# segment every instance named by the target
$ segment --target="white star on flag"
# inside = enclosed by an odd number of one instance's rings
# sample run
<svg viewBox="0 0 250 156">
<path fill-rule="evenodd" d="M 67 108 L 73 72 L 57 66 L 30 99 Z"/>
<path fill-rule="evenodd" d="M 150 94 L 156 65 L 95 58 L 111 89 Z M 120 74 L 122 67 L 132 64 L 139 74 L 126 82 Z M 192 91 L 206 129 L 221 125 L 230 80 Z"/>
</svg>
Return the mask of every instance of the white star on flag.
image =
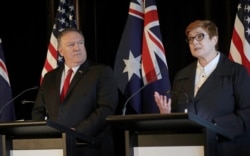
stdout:
<svg viewBox="0 0 250 156">
<path fill-rule="evenodd" d="M 140 78 L 141 78 L 140 74 L 141 64 L 141 55 L 140 55 L 135 58 L 132 52 L 131 51 L 130 49 L 129 58 L 130 59 L 123 59 L 124 62 L 126 66 L 125 67 L 123 71 L 123 73 L 127 72 L 128 74 L 128 80 L 130 80 L 133 75 L 134 74 L 138 76 Z"/>
</svg>

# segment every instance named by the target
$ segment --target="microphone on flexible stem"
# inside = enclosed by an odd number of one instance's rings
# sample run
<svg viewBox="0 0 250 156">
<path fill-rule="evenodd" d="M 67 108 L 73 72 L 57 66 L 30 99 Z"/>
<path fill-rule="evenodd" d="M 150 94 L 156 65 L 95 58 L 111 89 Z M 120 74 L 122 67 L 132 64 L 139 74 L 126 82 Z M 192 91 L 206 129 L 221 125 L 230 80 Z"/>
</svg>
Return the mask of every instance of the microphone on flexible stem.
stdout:
<svg viewBox="0 0 250 156">
<path fill-rule="evenodd" d="M 127 104 L 128 104 L 131 99 L 137 95 L 140 91 L 146 87 L 149 83 L 147 83 L 147 84 L 140 88 L 135 92 L 125 101 L 122 112 L 122 115 L 125 115 L 126 113 Z"/>
<path fill-rule="evenodd" d="M 0 115 L 1 115 L 5 108 L 10 104 L 16 99 L 25 93 L 32 90 L 38 89 L 38 86 L 37 86 L 30 88 L 26 89 L 10 100 L 1 107 L 0 111 Z"/>
<path fill-rule="evenodd" d="M 150 82 L 140 88 L 135 92 L 125 101 L 122 112 L 122 115 L 125 115 L 126 113 L 126 109 L 129 102 L 132 98 L 133 98 L 142 90 L 147 86 L 153 82 L 155 82 L 153 81 L 151 82 Z"/>
<path fill-rule="evenodd" d="M 152 83 L 157 81 L 157 77 L 162 73 L 157 73 L 159 74 L 155 74 L 157 75 L 153 78 L 156 78 L 150 81 L 145 85 L 140 88 L 129 97 L 128 98 L 125 102 L 123 106 L 122 113 L 122 115 L 125 115 L 126 113 L 126 109 L 129 102 L 132 98 L 133 98 L 142 90 L 147 86 Z"/>
</svg>

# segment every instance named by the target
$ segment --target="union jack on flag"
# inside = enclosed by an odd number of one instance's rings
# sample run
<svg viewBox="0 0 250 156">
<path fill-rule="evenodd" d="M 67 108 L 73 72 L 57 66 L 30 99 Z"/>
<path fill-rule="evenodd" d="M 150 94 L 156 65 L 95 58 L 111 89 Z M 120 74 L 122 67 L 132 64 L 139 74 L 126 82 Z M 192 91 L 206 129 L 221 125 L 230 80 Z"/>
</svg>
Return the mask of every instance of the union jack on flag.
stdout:
<svg viewBox="0 0 250 156">
<path fill-rule="evenodd" d="M 250 21 L 249 23 L 250 15 L 250 1 L 248 0 L 240 0 L 237 9 L 238 7 L 238 10 L 235 19 L 235 23 L 232 36 L 230 49 L 229 58 L 230 59 L 243 65 L 247 68 L 249 75 L 250 73 Z"/>
<path fill-rule="evenodd" d="M 44 66 L 42 71 L 40 84 L 41 83 L 45 74 L 49 71 L 56 68 L 56 67 L 64 62 L 63 58 L 60 56 L 57 50 L 58 43 L 57 42 L 57 38 L 58 34 L 66 28 L 71 27 L 77 28 L 75 15 L 75 11 L 74 7 L 73 0 L 60 0 L 56 16 L 55 21 L 51 35 L 50 42 L 48 48 L 47 54 Z"/>
<path fill-rule="evenodd" d="M 136 113 L 155 113 L 159 112 L 158 108 L 154 100 L 154 91 L 158 91 L 159 93 L 164 94 L 170 89 L 170 83 L 166 58 L 165 51 L 162 41 L 158 17 L 157 7 L 154 0 L 131 0 L 129 9 L 129 13 L 127 21 L 120 43 L 117 53 L 115 62 L 114 71 L 118 84 L 118 88 L 127 100 L 125 103 L 125 108 L 127 103 L 131 106 Z"/>
</svg>

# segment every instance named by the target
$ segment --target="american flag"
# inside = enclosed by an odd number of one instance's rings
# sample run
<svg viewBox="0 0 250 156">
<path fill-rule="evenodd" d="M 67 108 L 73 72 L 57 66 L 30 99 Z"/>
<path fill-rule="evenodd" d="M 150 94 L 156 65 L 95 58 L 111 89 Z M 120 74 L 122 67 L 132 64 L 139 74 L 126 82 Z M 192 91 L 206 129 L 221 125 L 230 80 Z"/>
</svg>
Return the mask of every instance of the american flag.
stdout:
<svg viewBox="0 0 250 156">
<path fill-rule="evenodd" d="M 235 22 L 231 42 L 229 57 L 230 59 L 243 65 L 247 68 L 249 75 L 250 73 L 250 8 L 250 1 L 248 0 L 240 0 L 237 8 L 238 10 L 235 18 Z"/>
<path fill-rule="evenodd" d="M 14 103 L 12 102 L 10 102 L 12 98 L 12 91 L 9 79 L 8 74 L 7 68 L 5 64 L 5 60 L 2 46 L 2 42 L 0 38 L 0 121 L 10 121 L 15 120 L 15 112 Z"/>
<path fill-rule="evenodd" d="M 159 93 L 164 94 L 170 89 L 170 83 L 166 58 L 165 51 L 162 41 L 158 17 L 157 7 L 154 0 L 131 0 L 129 10 L 127 22 L 123 33 L 117 53 L 115 62 L 114 71 L 118 84 L 118 88 L 127 100 L 124 105 L 124 110 L 128 103 L 133 108 L 136 113 L 155 113 L 159 112 L 158 108 L 155 103 L 154 98 L 154 91 L 158 91 Z"/>
<path fill-rule="evenodd" d="M 57 37 L 59 33 L 60 32 L 66 28 L 70 27 L 74 27 L 77 28 L 75 15 L 75 11 L 74 7 L 73 0 L 60 0 L 55 19 L 55 22 L 53 26 L 53 30 L 51 34 L 50 42 L 48 48 L 47 55 L 44 66 L 42 72 L 41 77 L 41 81 L 39 82 L 42 82 L 44 75 L 49 71 L 56 68 L 56 67 L 64 62 L 63 58 L 60 56 L 57 50 L 57 45 L 58 45 L 57 41 Z"/>
</svg>

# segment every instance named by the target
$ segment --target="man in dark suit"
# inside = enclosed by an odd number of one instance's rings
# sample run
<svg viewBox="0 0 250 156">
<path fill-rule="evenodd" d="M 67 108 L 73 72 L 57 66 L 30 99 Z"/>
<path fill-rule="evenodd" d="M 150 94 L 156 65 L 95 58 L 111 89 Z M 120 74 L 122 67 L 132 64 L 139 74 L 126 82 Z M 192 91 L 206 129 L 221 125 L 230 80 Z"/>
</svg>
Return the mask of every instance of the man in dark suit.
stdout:
<svg viewBox="0 0 250 156">
<path fill-rule="evenodd" d="M 94 138 L 94 144 L 85 145 L 77 150 L 77 155 L 86 156 L 84 155 L 93 156 L 110 156 L 114 155 L 112 132 L 110 126 L 107 125 L 106 121 L 106 117 L 115 113 L 118 102 L 118 91 L 116 87 L 116 82 L 114 78 L 112 68 L 106 65 L 94 64 L 87 60 L 87 55 L 84 43 L 84 37 L 80 31 L 72 28 L 68 28 L 61 32 L 58 37 L 58 48 L 60 55 L 64 57 L 65 64 L 49 72 L 45 75 L 40 87 L 32 113 L 32 120 L 44 120 L 47 113 L 49 119 L 80 132 L 86 135 Z M 74 70 L 69 80 L 71 81 L 69 87 L 64 96 L 64 99 L 59 99 L 62 93 L 64 81 L 68 81 L 66 79 L 68 69 Z"/>
</svg>

